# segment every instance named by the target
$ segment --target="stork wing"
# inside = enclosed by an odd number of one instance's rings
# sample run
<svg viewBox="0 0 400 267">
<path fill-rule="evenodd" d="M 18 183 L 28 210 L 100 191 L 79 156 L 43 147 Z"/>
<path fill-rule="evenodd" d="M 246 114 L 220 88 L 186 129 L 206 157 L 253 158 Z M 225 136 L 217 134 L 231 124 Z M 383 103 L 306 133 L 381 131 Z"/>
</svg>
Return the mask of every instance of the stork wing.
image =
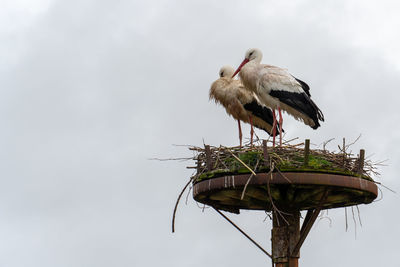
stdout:
<svg viewBox="0 0 400 267">
<path fill-rule="evenodd" d="M 261 86 L 268 91 L 273 90 L 277 90 L 289 92 L 294 93 L 305 93 L 309 96 L 309 86 L 304 82 L 298 79 L 293 76 L 285 69 L 280 68 L 275 66 L 267 65 L 260 65 L 259 73 L 260 81 L 259 81 Z"/>
<path fill-rule="evenodd" d="M 305 92 L 309 97 L 311 97 L 310 92 L 309 93 L 310 89 L 309 86 L 303 81 L 298 79 L 293 76 L 291 77 L 294 77 L 296 80 L 301 86 Z"/>
<path fill-rule="evenodd" d="M 267 65 L 261 65 L 262 67 L 260 70 L 261 74 L 260 85 L 267 91 L 270 96 L 277 98 L 281 102 L 306 115 L 312 119 L 315 124 L 315 128 L 319 126 L 318 120 L 324 121 L 323 114 L 314 102 L 310 99 L 310 88 L 306 83 L 294 77 L 286 70 L 278 67 Z"/>
</svg>

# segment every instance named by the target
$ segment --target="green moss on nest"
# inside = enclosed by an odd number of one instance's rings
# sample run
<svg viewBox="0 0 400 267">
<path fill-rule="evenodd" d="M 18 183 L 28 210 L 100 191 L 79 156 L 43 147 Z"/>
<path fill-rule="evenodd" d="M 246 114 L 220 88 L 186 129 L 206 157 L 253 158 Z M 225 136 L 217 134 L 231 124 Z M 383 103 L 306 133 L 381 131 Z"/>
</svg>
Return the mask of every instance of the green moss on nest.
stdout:
<svg viewBox="0 0 400 267">
<path fill-rule="evenodd" d="M 350 176 L 357 176 L 368 180 L 372 180 L 371 176 L 357 174 L 355 171 L 357 163 L 357 158 L 344 157 L 340 154 L 335 154 L 324 151 L 316 150 L 311 150 L 310 153 L 307 166 L 304 165 L 304 150 L 291 147 L 287 147 L 272 149 L 268 150 L 269 162 L 264 162 L 264 157 L 262 147 L 253 147 L 249 149 L 235 149 L 233 152 L 229 150 L 230 153 L 222 153 L 221 148 L 212 152 L 220 154 L 212 158 L 218 158 L 212 165 L 216 168 L 210 171 L 205 168 L 197 175 L 196 182 L 208 179 L 229 175 L 243 174 L 252 173 L 243 163 L 257 173 L 269 172 L 273 166 L 274 171 L 287 172 L 303 172 L 326 173 Z M 205 154 L 201 154 L 197 157 L 200 162 L 206 158 Z M 242 163 L 232 155 L 232 153 L 242 161 Z"/>
</svg>

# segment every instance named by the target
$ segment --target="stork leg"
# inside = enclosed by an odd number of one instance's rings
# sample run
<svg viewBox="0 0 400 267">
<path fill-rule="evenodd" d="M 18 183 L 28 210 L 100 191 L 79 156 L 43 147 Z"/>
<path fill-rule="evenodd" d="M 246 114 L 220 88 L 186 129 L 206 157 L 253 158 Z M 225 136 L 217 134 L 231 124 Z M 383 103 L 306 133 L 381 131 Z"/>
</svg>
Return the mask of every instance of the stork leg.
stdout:
<svg viewBox="0 0 400 267">
<path fill-rule="evenodd" d="M 277 122 L 275 113 L 275 109 L 271 110 L 273 111 L 273 123 L 272 127 L 273 143 L 273 147 L 275 147 L 275 140 L 276 132 Z"/>
<path fill-rule="evenodd" d="M 281 111 L 281 110 L 278 106 L 279 118 L 280 116 L 279 120 L 280 136 L 280 146 L 282 146 L 282 131 L 283 119 Z"/>
<path fill-rule="evenodd" d="M 253 125 L 252 118 L 253 117 L 249 116 L 249 119 L 251 127 L 251 132 L 250 130 L 251 136 L 250 143 L 252 147 L 253 139 L 254 130 Z"/>
<path fill-rule="evenodd" d="M 239 134 L 240 143 L 240 147 L 242 147 L 242 132 L 241 127 L 240 120 L 238 120 L 238 124 Z"/>
</svg>

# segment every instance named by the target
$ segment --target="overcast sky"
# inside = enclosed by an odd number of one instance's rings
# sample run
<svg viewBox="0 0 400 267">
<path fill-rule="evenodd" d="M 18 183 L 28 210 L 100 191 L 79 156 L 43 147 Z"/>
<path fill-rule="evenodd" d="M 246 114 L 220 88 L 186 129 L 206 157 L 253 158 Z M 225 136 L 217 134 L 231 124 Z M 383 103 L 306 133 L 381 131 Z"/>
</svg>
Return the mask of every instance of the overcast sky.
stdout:
<svg viewBox="0 0 400 267">
<path fill-rule="evenodd" d="M 285 68 L 310 85 L 312 97 L 324 113 L 326 121 L 317 132 L 285 115 L 286 138 L 310 139 L 316 145 L 335 137 L 330 148 L 334 150 L 344 137 L 351 141 L 361 134 L 361 138 L 352 148 L 355 153 L 362 147 L 373 161 L 388 160 L 377 180 L 396 191 L 400 191 L 398 174 L 400 134 L 398 103 L 400 78 L 400 4 L 396 1 L 268 1 L 179 1 L 1 0 L 0 5 L 0 157 L 0 266 L 14 267 L 161 266 L 269 266 L 271 261 L 212 210 L 201 211 L 189 195 L 188 205 L 181 203 L 177 215 L 176 234 L 170 232 L 170 220 L 177 195 L 192 173 L 185 168 L 193 162 L 163 162 L 147 160 L 153 157 L 163 158 L 191 156 L 192 152 L 172 144 L 202 145 L 203 141 L 212 145 L 238 145 L 237 124 L 222 108 L 208 101 L 208 90 L 223 65 L 238 66 L 248 48 L 257 47 L 264 52 L 263 62 Z M 360 206 L 362 227 L 349 219 L 349 231 L 345 231 L 344 209 L 329 210 L 328 219 L 321 219 L 314 227 L 302 248 L 300 266 L 395 266 L 399 247 L 399 196 L 383 188 L 383 201 Z M 270 220 L 264 221 L 264 212 L 243 212 L 240 216 L 229 215 L 270 251 Z M 244 136 L 249 137 L 248 126 L 243 129 Z M 261 132 L 257 132 L 262 139 L 267 137 Z"/>
</svg>

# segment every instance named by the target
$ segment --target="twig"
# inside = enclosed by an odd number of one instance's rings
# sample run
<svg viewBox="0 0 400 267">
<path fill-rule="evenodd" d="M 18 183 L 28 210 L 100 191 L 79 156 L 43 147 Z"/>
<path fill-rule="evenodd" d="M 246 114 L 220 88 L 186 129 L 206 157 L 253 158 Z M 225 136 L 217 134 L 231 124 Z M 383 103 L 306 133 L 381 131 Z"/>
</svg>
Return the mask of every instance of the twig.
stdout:
<svg viewBox="0 0 400 267">
<path fill-rule="evenodd" d="M 256 175 L 256 173 L 247 165 L 239 158 L 235 155 L 234 155 L 232 151 L 228 149 L 228 150 L 236 160 L 237 160 L 244 166 L 254 175 Z"/>
<path fill-rule="evenodd" d="M 359 136 L 351 143 L 346 146 L 346 149 L 350 147 L 350 146 L 354 144 L 360 139 L 361 135 L 360 133 Z"/>
<path fill-rule="evenodd" d="M 332 219 L 331 218 L 327 216 L 322 216 L 324 217 L 320 217 L 319 221 L 321 221 L 323 219 L 327 219 L 329 222 L 329 227 L 332 227 Z"/>
<path fill-rule="evenodd" d="M 178 205 L 179 202 L 181 197 L 188 186 L 189 186 L 193 179 L 193 176 L 184 187 L 178 197 L 174 208 L 172 220 L 172 233 L 176 232 L 175 231 L 175 218 Z"/>
<path fill-rule="evenodd" d="M 281 216 L 281 218 L 285 221 L 288 226 L 289 224 L 289 223 L 282 214 L 282 213 L 288 215 L 290 214 L 281 211 L 276 207 L 272 198 L 270 187 L 270 183 L 269 185 L 270 180 L 272 180 L 272 171 L 274 168 L 274 166 L 272 162 L 272 167 L 270 173 L 269 171 L 271 179 L 268 179 L 268 174 L 267 177 L 267 183 L 268 195 L 270 199 L 271 204 L 274 211 L 278 213 L 277 214 Z M 277 221 L 279 227 L 279 218 Z"/>
<path fill-rule="evenodd" d="M 282 145 L 288 144 L 293 141 L 299 139 L 299 137 L 296 137 L 289 140 L 285 141 L 284 141 Z"/>
<path fill-rule="evenodd" d="M 381 197 L 378 199 L 373 200 L 373 202 L 377 202 L 382 200 L 383 198 L 383 192 L 381 188 L 379 186 L 378 189 L 380 193 L 381 194 L 377 194 Z"/>
<path fill-rule="evenodd" d="M 285 178 L 291 185 L 292 183 L 292 181 L 283 174 L 285 173 L 283 173 L 278 169 L 276 169 L 278 173 L 280 173 L 284 179 Z"/>
<path fill-rule="evenodd" d="M 186 196 L 185 204 L 187 205 L 190 193 L 193 187 L 194 186 L 190 186 L 188 192 Z"/>
<path fill-rule="evenodd" d="M 148 160 L 166 161 L 184 161 L 191 160 L 194 158 L 190 157 L 186 157 L 182 158 L 148 158 Z"/>
<path fill-rule="evenodd" d="M 195 147 L 193 145 L 189 145 L 179 144 L 172 144 L 172 146 L 181 147 L 189 147 L 189 150 L 191 147 Z"/>
<path fill-rule="evenodd" d="M 356 206 L 358 213 L 359 222 L 361 227 L 362 227 L 362 224 L 360 215 L 360 211 L 358 205 L 356 205 Z"/>
<path fill-rule="evenodd" d="M 343 155 L 343 168 L 345 167 L 346 157 L 346 151 L 345 138 L 343 138 L 343 149 L 342 147 Z"/>
<path fill-rule="evenodd" d="M 270 218 L 271 221 L 273 219 L 271 214 L 267 211 L 265 211 L 266 215 L 268 215 L 264 218 L 263 222 L 265 222 L 267 218 Z"/>
<path fill-rule="evenodd" d="M 243 200 L 245 193 L 246 190 L 249 183 L 251 179 L 254 175 L 253 172 L 248 179 L 243 189 L 241 196 L 241 200 Z M 255 168 L 256 170 L 258 166 L 260 160 L 257 160 L 257 162 Z"/>
<path fill-rule="evenodd" d="M 222 166 L 223 165 L 227 170 L 228 168 L 224 162 L 220 159 L 220 153 L 222 148 L 221 145 L 218 149 L 216 164 L 214 165 L 217 165 L 217 162 L 221 162 Z M 214 166 L 214 168 L 217 168 L 217 166 Z"/>
<path fill-rule="evenodd" d="M 379 185 L 390 191 L 391 191 L 391 192 L 396 194 L 396 191 L 393 190 L 379 182 L 375 181 L 374 182 L 374 183 Z"/>
<path fill-rule="evenodd" d="M 324 142 L 323 143 L 323 150 L 326 151 L 326 145 L 330 142 L 334 140 L 336 138 L 332 138 Z"/>
<path fill-rule="evenodd" d="M 357 237 L 357 230 L 356 219 L 355 218 L 353 206 L 351 206 L 352 215 L 355 229 L 355 240 Z"/>
</svg>

